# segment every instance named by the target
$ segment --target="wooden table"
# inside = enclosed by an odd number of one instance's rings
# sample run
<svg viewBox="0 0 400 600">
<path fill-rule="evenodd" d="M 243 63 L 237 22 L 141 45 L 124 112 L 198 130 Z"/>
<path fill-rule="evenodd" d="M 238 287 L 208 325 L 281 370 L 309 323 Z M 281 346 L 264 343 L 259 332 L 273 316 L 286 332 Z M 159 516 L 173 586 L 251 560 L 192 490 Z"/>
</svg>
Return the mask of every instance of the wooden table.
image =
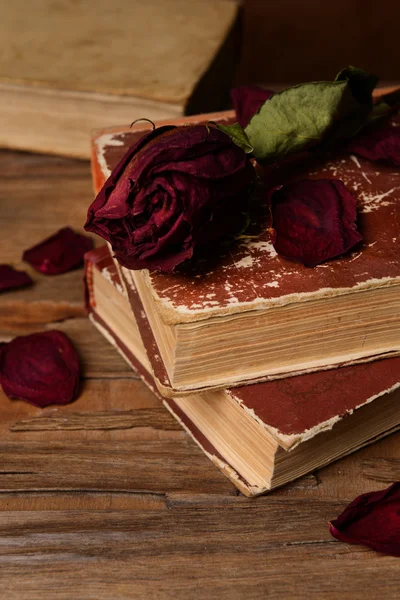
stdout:
<svg viewBox="0 0 400 600">
<path fill-rule="evenodd" d="M 394 435 L 258 500 L 243 498 L 179 427 L 114 350 L 86 320 L 82 300 L 82 269 L 61 276 L 47 277 L 32 273 L 37 285 L 29 289 L 3 294 L 0 300 L 0 339 L 7 340 L 19 334 L 56 328 L 68 333 L 81 355 L 84 380 L 80 398 L 70 406 L 37 409 L 21 401 L 11 401 L 0 391 L 0 597 L 8 600 L 155 599 L 175 598 L 233 600 L 245 598 L 321 599 L 374 598 L 385 600 L 399 598 L 400 560 L 378 554 L 366 548 L 339 543 L 330 536 L 327 524 L 358 494 L 381 488 L 400 478 L 400 434 Z M 0 155 L 0 261 L 22 266 L 22 251 L 67 224 L 80 229 L 92 196 L 89 163 L 71 160 L 3 151 Z"/>
</svg>

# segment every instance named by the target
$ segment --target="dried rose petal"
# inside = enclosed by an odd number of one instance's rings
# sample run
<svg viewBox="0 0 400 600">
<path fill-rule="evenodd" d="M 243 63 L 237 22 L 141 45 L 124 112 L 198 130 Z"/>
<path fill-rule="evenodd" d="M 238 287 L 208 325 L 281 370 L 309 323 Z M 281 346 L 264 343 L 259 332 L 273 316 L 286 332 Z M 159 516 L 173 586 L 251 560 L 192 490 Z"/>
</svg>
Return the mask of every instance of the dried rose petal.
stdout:
<svg viewBox="0 0 400 600">
<path fill-rule="evenodd" d="M 19 271 L 10 266 L 5 264 L 0 264 L 0 292 L 27 286 L 32 284 L 34 282 L 31 278 L 27 273 L 23 271 Z"/>
<path fill-rule="evenodd" d="M 42 273 L 48 275 L 53 275 L 65 273 L 79 266 L 83 263 L 83 258 L 85 253 L 93 248 L 93 243 L 91 239 L 85 236 L 75 233 L 70 227 L 65 227 L 35 246 L 25 251 L 23 255 L 23 259 L 30 264 L 33 268 Z"/>
<path fill-rule="evenodd" d="M 230 94 L 239 124 L 243 127 L 246 127 L 251 118 L 265 102 L 267 100 L 275 93 L 257 86 L 252 85 L 250 86 L 243 86 L 232 89 Z"/>
<path fill-rule="evenodd" d="M 39 407 L 43 407 L 52 404 L 65 404 L 71 402 L 77 397 L 79 389 L 79 377 L 80 373 L 78 356 L 74 347 L 66 335 L 59 331 L 55 330 L 18 337 L 0 347 L 0 383 L 7 397 L 21 399 Z"/>
<path fill-rule="evenodd" d="M 398 481 L 388 488 L 377 492 L 367 493 L 359 496 L 349 505 L 339 517 L 330 523 L 330 532 L 336 539 L 352 544 L 362 544 L 370 547 L 376 551 L 395 556 L 400 556 L 400 484 Z"/>
<path fill-rule="evenodd" d="M 282 256 L 302 263 L 308 267 L 313 267 L 323 262 L 336 257 L 348 251 L 361 241 L 362 237 L 356 228 L 356 201 L 342 181 L 324 179 L 316 180 L 308 179 L 290 183 L 273 189 L 270 193 L 270 200 L 273 229 L 271 235 L 275 250 Z"/>
<path fill-rule="evenodd" d="M 400 166 L 400 127 L 387 122 L 383 125 L 370 127 L 355 137 L 351 139 L 347 147 L 347 151 L 358 155 L 372 161 L 383 161 L 396 166 Z"/>
</svg>

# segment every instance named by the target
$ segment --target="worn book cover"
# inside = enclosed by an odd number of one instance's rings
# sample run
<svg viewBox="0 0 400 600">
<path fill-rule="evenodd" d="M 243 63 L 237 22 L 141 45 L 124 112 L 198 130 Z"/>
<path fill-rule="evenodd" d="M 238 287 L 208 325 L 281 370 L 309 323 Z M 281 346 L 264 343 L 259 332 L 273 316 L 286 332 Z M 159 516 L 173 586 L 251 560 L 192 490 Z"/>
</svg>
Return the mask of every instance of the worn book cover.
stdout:
<svg viewBox="0 0 400 600">
<path fill-rule="evenodd" d="M 216 465 L 247 495 L 257 495 L 336 459 L 398 428 L 400 424 L 399 392 L 400 388 L 400 357 L 379 361 L 219 391 L 193 395 L 182 398 L 163 398 L 164 403 Z M 135 319 L 129 309 L 128 297 L 107 246 L 87 253 L 85 271 L 87 295 L 86 303 L 91 319 L 103 334 L 138 372 L 149 387 L 155 391 L 152 367 L 157 368 L 157 345 L 137 293 L 130 289 L 130 302 L 134 309 Z"/>
</svg>

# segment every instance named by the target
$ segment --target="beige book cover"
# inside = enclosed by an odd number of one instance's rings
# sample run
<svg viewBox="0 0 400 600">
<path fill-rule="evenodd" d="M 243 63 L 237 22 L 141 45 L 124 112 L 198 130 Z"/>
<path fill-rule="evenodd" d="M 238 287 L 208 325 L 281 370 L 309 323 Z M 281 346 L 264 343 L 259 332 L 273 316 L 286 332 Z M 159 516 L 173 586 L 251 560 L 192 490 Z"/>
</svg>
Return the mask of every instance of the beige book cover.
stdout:
<svg viewBox="0 0 400 600">
<path fill-rule="evenodd" d="M 239 4 L 232 0 L 149 0 L 145 2 L 138 0 L 93 1 L 49 0 L 14 1 L 3 5 L 0 23 L 0 146 L 88 157 L 90 152 L 90 130 L 114 123 L 128 123 L 144 115 L 152 119 L 173 118 L 188 112 L 222 108 L 218 104 L 225 102 L 239 48 L 238 31 Z"/>
</svg>

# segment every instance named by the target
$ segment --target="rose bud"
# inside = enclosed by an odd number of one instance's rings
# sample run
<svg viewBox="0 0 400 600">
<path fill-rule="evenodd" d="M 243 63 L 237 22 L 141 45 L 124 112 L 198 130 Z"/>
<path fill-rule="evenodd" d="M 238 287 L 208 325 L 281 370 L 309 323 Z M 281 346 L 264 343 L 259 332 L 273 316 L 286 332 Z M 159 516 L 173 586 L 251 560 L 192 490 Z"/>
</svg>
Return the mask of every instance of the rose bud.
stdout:
<svg viewBox="0 0 400 600">
<path fill-rule="evenodd" d="M 18 337 L 9 342 L 0 345 L 0 384 L 3 388 L 4 393 L 10 398 L 22 399 L 38 407 L 42 407 L 52 404 L 65 404 L 71 402 L 77 397 L 79 390 L 80 370 L 77 352 L 67 336 L 62 332 L 54 330 L 41 333 L 37 333 Z"/>
<path fill-rule="evenodd" d="M 195 251 L 204 249 L 220 240 L 229 238 L 240 232 L 244 225 L 247 200 L 255 178 L 255 171 L 244 151 L 233 143 L 226 134 L 211 126 L 195 125 L 179 127 L 161 127 L 147 134 L 131 147 L 115 169 L 90 207 L 85 229 L 98 234 L 111 244 L 116 258 L 124 266 L 131 269 L 148 269 L 170 272 L 186 260 L 192 258 Z"/>
<path fill-rule="evenodd" d="M 269 193 L 270 206 L 272 217 L 272 227 L 271 240 L 277 253 L 287 258 L 301 263 L 307 267 L 313 267 L 321 263 L 346 253 L 363 239 L 356 226 L 356 200 L 341 180 L 320 179 L 320 180 L 305 179 L 292 182 L 288 184 L 274 188 Z"/>
</svg>

